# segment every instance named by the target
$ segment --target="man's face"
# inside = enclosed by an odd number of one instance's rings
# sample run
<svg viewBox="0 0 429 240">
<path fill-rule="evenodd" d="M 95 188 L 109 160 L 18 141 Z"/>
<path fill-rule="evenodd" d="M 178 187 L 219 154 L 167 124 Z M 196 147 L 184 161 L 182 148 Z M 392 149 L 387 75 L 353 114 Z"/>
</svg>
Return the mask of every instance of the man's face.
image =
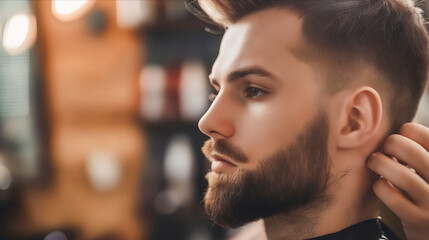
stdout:
<svg viewBox="0 0 429 240">
<path fill-rule="evenodd" d="M 302 43 L 301 34 L 301 21 L 296 14 L 283 10 L 266 10 L 249 16 L 230 26 L 223 39 L 219 55 L 213 67 L 210 81 L 218 93 L 209 109 L 199 122 L 200 130 L 211 138 L 204 146 L 203 151 L 212 164 L 212 171 L 206 175 L 210 185 L 205 197 L 206 210 L 217 223 L 226 227 L 237 227 L 251 221 L 278 213 L 288 213 L 309 203 L 322 198 L 329 176 L 329 159 L 327 151 L 327 145 L 329 130 L 328 117 L 323 106 L 325 102 L 324 87 L 320 76 L 312 67 L 296 57 L 296 51 Z"/>
</svg>

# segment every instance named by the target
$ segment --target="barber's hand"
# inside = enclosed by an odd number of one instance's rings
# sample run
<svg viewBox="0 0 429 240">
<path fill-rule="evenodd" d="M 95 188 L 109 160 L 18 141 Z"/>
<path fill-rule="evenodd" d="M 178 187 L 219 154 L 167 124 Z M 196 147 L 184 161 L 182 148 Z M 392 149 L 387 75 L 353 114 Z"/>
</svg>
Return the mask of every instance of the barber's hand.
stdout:
<svg viewBox="0 0 429 240">
<path fill-rule="evenodd" d="M 373 189 L 378 198 L 393 212 L 401 219 L 404 230 L 408 240 L 425 240 L 429 239 L 429 128 L 413 123 L 407 123 L 401 129 L 398 135 L 389 136 L 385 142 L 383 148 L 383 153 L 375 153 L 369 158 L 368 167 L 382 177 L 374 184 Z M 394 159 L 395 157 L 399 162 Z"/>
</svg>

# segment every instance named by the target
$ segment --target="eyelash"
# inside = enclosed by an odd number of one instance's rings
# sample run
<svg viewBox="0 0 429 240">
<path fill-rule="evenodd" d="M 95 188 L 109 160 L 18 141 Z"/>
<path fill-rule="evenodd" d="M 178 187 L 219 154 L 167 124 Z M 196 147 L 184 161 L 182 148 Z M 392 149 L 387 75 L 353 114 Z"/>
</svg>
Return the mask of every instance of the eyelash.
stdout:
<svg viewBox="0 0 429 240">
<path fill-rule="evenodd" d="M 245 91 L 246 95 L 245 96 L 246 98 L 255 99 L 261 96 L 262 95 L 266 94 L 267 92 L 259 88 L 255 87 L 247 87 Z M 253 91 L 254 90 L 258 91 L 257 96 L 251 96 L 251 93 L 249 92 Z"/>
<path fill-rule="evenodd" d="M 247 87 L 245 90 L 245 98 L 251 99 L 255 99 L 261 96 L 262 95 L 266 94 L 267 92 L 259 88 L 255 87 Z M 210 93 L 208 97 L 209 101 L 212 102 L 216 99 L 218 92 L 213 92 L 215 93 Z M 250 94 L 249 92 L 254 90 L 258 91 L 258 95 L 256 96 L 250 96 Z"/>
</svg>

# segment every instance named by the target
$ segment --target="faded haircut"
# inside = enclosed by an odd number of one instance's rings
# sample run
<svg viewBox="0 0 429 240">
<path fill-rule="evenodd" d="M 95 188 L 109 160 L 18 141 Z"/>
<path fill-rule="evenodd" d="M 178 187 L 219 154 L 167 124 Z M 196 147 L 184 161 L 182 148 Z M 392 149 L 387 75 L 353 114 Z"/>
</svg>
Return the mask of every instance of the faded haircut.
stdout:
<svg viewBox="0 0 429 240">
<path fill-rule="evenodd" d="M 428 70 L 428 40 L 421 9 L 415 6 L 414 2 L 410 0 L 198 0 L 187 0 L 187 6 L 196 16 L 206 21 L 210 19 L 220 26 L 225 28 L 250 14 L 271 8 L 285 8 L 297 13 L 303 19 L 302 32 L 305 45 L 310 46 L 304 52 L 323 61 L 331 67 L 328 82 L 331 91 L 339 91 L 353 80 L 353 75 L 359 72 L 362 67 L 370 67 L 376 71 L 378 76 L 372 83 L 380 93 L 390 127 L 389 133 L 397 132 L 401 125 L 412 120 L 417 110 L 418 104 L 426 86 Z M 202 11 L 202 6 L 206 11 Z"/>
</svg>

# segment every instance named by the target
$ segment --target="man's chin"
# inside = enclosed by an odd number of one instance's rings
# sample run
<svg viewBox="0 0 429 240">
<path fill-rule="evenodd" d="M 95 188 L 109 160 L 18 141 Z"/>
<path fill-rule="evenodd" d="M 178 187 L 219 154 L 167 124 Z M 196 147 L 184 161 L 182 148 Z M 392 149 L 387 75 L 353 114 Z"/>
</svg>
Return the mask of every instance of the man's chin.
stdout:
<svg viewBox="0 0 429 240">
<path fill-rule="evenodd" d="M 248 222 L 242 222 L 240 218 L 230 209 L 226 206 L 221 206 L 223 205 L 218 203 L 221 201 L 216 193 L 210 191 L 209 189 L 204 198 L 205 205 L 205 209 L 206 213 L 210 216 L 211 220 L 221 227 L 228 229 L 233 229 L 238 228 L 245 225 Z"/>
<path fill-rule="evenodd" d="M 239 180 L 241 171 L 238 172 L 232 176 L 222 173 L 212 172 L 207 173 L 205 177 L 208 181 L 209 185 L 208 189 L 204 197 L 205 209 L 207 213 L 216 224 L 222 227 L 231 229 L 240 227 L 252 221 L 246 221 L 238 211 L 240 208 L 237 201 L 240 198 L 237 194 L 242 187 Z"/>
</svg>

